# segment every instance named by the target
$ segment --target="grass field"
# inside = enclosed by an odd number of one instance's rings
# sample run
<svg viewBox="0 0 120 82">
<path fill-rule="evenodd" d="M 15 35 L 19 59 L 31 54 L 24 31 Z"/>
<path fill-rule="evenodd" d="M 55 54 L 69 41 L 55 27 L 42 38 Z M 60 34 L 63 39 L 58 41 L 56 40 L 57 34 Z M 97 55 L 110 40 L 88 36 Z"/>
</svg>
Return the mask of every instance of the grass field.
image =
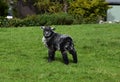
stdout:
<svg viewBox="0 0 120 82">
<path fill-rule="evenodd" d="M 95 24 L 91 25 L 90 24 L 86 25 L 81 25 L 61 26 L 56 26 L 56 32 L 58 32 L 63 34 L 67 34 L 73 37 L 78 56 L 78 64 L 76 64 L 72 63 L 72 58 L 70 54 L 68 54 L 70 62 L 70 64 L 69 65 L 65 65 L 62 59 L 60 51 L 56 53 L 56 60 L 51 63 L 47 63 L 47 49 L 43 44 L 41 41 L 42 35 L 42 29 L 41 31 L 39 27 L 31 27 L 25 28 L 27 27 L 11 28 L 0 28 L 0 82 L 120 82 L 120 25 L 118 24 L 109 24 L 101 25 Z"/>
</svg>

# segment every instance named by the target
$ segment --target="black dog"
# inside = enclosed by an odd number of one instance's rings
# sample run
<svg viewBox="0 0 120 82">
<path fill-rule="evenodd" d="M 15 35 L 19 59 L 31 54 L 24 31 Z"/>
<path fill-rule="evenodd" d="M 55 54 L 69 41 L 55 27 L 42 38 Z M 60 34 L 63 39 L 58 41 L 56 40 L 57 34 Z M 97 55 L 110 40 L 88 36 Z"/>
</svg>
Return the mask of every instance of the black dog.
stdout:
<svg viewBox="0 0 120 82">
<path fill-rule="evenodd" d="M 43 36 L 42 40 L 48 49 L 48 60 L 49 62 L 54 60 L 55 58 L 55 52 L 56 50 L 60 50 L 62 54 L 63 58 L 65 64 L 69 64 L 69 61 L 67 55 L 67 51 L 71 54 L 72 54 L 74 64 L 75 63 L 77 63 L 77 56 L 76 52 L 74 48 L 74 44 L 73 43 L 72 38 L 66 35 L 59 34 L 54 32 L 55 29 L 48 26 L 42 26 L 41 29 L 43 29 Z"/>
</svg>

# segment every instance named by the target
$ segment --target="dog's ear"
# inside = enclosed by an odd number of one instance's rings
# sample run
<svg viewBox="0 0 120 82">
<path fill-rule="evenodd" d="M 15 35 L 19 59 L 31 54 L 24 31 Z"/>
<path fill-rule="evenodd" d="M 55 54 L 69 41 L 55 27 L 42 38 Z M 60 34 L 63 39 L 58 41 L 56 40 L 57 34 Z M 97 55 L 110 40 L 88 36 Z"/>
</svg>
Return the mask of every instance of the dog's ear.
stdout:
<svg viewBox="0 0 120 82">
<path fill-rule="evenodd" d="M 45 28 L 45 26 L 40 26 L 40 29 L 44 30 Z"/>
<path fill-rule="evenodd" d="M 53 27 L 50 28 L 53 30 L 55 30 L 55 28 Z"/>
</svg>

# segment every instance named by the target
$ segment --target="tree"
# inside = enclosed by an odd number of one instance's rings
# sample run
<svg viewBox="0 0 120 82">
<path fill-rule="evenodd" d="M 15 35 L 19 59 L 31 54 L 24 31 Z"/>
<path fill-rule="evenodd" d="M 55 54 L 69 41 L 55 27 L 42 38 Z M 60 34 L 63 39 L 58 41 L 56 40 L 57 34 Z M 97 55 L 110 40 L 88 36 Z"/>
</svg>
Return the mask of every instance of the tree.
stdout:
<svg viewBox="0 0 120 82">
<path fill-rule="evenodd" d="M 68 11 L 69 2 L 74 1 L 72 0 L 19 0 L 20 1 L 26 5 L 30 7 L 30 6 L 34 7 L 36 13 L 39 14 L 50 13 L 54 13 L 63 12 L 67 13 Z M 17 4 L 18 0 L 12 0 L 14 1 L 14 4 L 19 5 Z"/>
<path fill-rule="evenodd" d="M 55 13 L 63 11 L 62 10 L 61 6 L 62 8 L 62 6 L 59 2 L 58 0 L 36 0 L 34 5 L 35 5 L 37 9 L 39 12 L 39 13 L 43 13 L 41 14 L 46 13 Z"/>
<path fill-rule="evenodd" d="M 105 17 L 107 9 L 109 8 L 108 4 L 103 0 L 76 0 L 72 2 L 71 1 L 69 9 L 69 13 L 73 15 L 77 18 L 79 18 L 77 19 L 85 22 L 92 20 L 90 21 L 94 20 L 92 21 L 97 21 L 100 16 Z"/>
<path fill-rule="evenodd" d="M 35 5 L 40 12 L 44 13 L 48 12 L 46 13 L 52 13 L 63 12 L 67 13 L 68 11 L 69 2 L 72 2 L 74 0 L 36 0 L 35 3 Z"/>
<path fill-rule="evenodd" d="M 8 13 L 8 4 L 4 1 L 6 0 L 0 0 L 0 16 L 6 16 Z"/>
</svg>

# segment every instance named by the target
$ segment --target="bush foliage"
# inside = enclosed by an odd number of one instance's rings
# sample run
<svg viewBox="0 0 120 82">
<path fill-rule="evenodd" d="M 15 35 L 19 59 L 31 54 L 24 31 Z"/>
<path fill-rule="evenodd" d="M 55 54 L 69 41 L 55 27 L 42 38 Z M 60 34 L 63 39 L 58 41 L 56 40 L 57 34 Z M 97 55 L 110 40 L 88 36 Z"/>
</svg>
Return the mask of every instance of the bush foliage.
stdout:
<svg viewBox="0 0 120 82">
<path fill-rule="evenodd" d="M 73 15 L 77 20 L 78 18 L 78 22 L 81 23 L 96 23 L 99 19 L 101 17 L 105 17 L 106 16 L 106 12 L 109 7 L 107 3 L 103 0 L 76 0 L 72 2 L 71 1 L 69 8 L 69 13 Z"/>
<path fill-rule="evenodd" d="M 59 13 L 55 14 L 49 14 L 37 15 L 27 16 L 27 17 L 23 19 L 15 18 L 11 19 L 7 19 L 3 17 L 0 17 L 0 27 L 11 27 L 15 26 L 13 27 L 24 26 L 34 26 L 49 25 L 69 25 L 74 23 L 74 19 L 73 16 L 70 15 L 65 13 Z"/>
<path fill-rule="evenodd" d="M 91 23 L 99 23 L 97 22 L 101 19 L 99 18 L 104 18 L 106 16 L 106 12 L 109 8 L 108 4 L 104 1 L 106 0 L 37 0 L 31 1 L 27 0 L 23 0 L 23 4 L 24 2 L 26 6 L 27 5 L 30 4 L 34 6 L 36 9 L 37 10 L 36 15 L 28 16 L 22 19 L 18 18 L 11 19 L 9 20 L 5 18 L 1 17 L 0 18 L 0 27 L 9 27 L 16 26 L 14 27 L 23 26 L 31 26 L 48 25 L 67 25 L 74 24 Z M 17 3 L 18 0 L 12 0 Z M 13 10 L 14 12 L 14 7 Z"/>
</svg>

